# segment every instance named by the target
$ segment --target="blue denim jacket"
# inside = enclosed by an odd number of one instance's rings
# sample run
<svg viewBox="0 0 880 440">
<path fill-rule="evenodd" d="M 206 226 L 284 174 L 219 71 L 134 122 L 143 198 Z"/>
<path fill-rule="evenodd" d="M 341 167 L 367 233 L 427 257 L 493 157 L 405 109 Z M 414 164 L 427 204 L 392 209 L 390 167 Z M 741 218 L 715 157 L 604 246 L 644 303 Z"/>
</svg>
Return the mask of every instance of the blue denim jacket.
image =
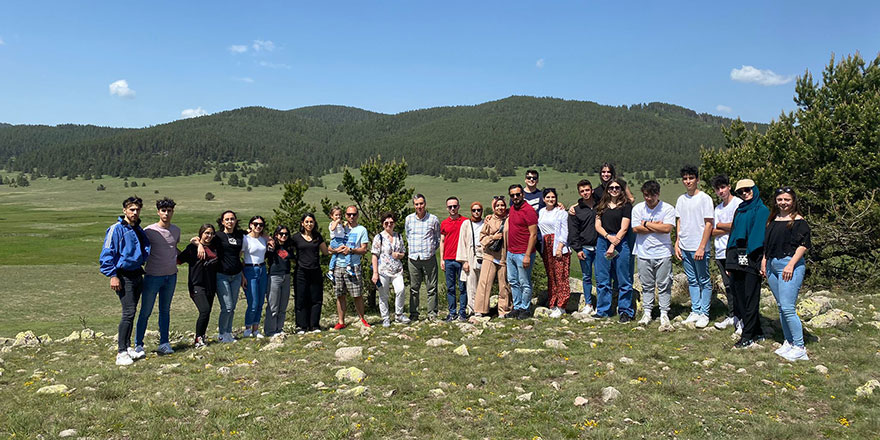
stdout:
<svg viewBox="0 0 880 440">
<path fill-rule="evenodd" d="M 117 270 L 134 271 L 141 269 L 150 254 L 150 243 L 139 224 L 132 226 L 126 222 L 124 216 L 119 216 L 118 222 L 109 227 L 106 232 L 104 244 L 101 251 L 99 259 L 101 273 L 109 277 L 117 276 Z"/>
</svg>

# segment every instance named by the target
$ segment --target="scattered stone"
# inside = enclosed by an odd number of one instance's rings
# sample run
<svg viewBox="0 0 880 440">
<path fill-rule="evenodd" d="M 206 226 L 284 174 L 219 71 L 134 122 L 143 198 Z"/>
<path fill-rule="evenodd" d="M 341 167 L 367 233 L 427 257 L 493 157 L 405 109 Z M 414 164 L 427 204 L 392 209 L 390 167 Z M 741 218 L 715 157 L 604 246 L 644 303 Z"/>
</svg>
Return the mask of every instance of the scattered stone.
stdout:
<svg viewBox="0 0 880 440">
<path fill-rule="evenodd" d="M 388 391 L 384 393 L 383 392 L 383 397 L 388 398 L 392 397 L 395 393 L 396 395 L 396 389 L 392 389 Z"/>
<path fill-rule="evenodd" d="M 603 402 L 607 402 L 612 401 L 618 398 L 621 394 L 616 388 L 608 386 L 602 389 L 602 398 Z"/>
<path fill-rule="evenodd" d="M 740 368 L 736 370 L 737 375 L 738 374 L 746 374 L 747 372 L 748 371 L 744 368 Z"/>
<path fill-rule="evenodd" d="M 635 363 L 633 359 L 626 357 L 621 357 L 619 360 L 620 363 L 624 364 L 631 365 Z"/>
<path fill-rule="evenodd" d="M 560 386 L 556 381 L 552 381 L 550 385 L 554 390 L 558 391 L 560 390 Z"/>
<path fill-rule="evenodd" d="M 66 337 L 59 340 L 59 342 L 65 343 L 74 341 L 79 340 L 80 340 L 80 332 L 78 331 L 73 331 L 70 335 Z"/>
<path fill-rule="evenodd" d="M 875 328 L 880 329 L 880 321 L 869 321 L 868 324 L 875 327 Z"/>
<path fill-rule="evenodd" d="M 757 361 L 755 364 L 756 367 L 759 368 L 763 368 L 766 366 L 766 362 L 764 361 Z"/>
<path fill-rule="evenodd" d="M 65 429 L 58 434 L 59 437 L 63 438 L 75 436 L 78 434 L 77 430 L 73 429 Z"/>
<path fill-rule="evenodd" d="M 709 368 L 717 362 L 717 359 L 713 358 L 709 358 L 704 360 L 700 363 L 703 367 Z"/>
<path fill-rule="evenodd" d="M 774 382 L 767 379 L 762 379 L 761 382 L 766 385 L 770 386 L 774 386 Z"/>
<path fill-rule="evenodd" d="M 40 344 L 40 340 L 32 331 L 28 330 L 17 334 L 13 343 L 12 344 L 13 347 L 31 346 L 35 346 Z"/>
<path fill-rule="evenodd" d="M 513 353 L 522 354 L 535 354 L 540 353 L 544 351 L 543 349 L 537 349 L 519 348 L 515 348 Z"/>
<path fill-rule="evenodd" d="M 868 397 L 873 395 L 875 389 L 880 388 L 880 381 L 876 380 L 877 379 L 872 379 L 856 389 L 856 393 L 857 397 Z"/>
<path fill-rule="evenodd" d="M 452 342 L 449 341 L 441 338 L 433 338 L 426 341 L 426 345 L 430 347 L 437 347 L 447 345 L 452 345 Z"/>
<path fill-rule="evenodd" d="M 350 389 L 338 389 L 337 392 L 339 394 L 349 396 L 359 396 L 363 394 L 367 391 L 367 387 L 359 385 Z"/>
<path fill-rule="evenodd" d="M 821 364 L 817 364 L 819 365 L 814 366 L 814 370 L 821 374 L 828 374 L 828 370 L 829 371 L 827 367 Z"/>
<path fill-rule="evenodd" d="M 545 318 L 549 317 L 551 312 L 549 308 L 545 307 L 536 307 L 534 311 L 533 316 L 536 318 Z"/>
<path fill-rule="evenodd" d="M 346 347 L 340 348 L 335 351 L 335 356 L 336 360 L 341 362 L 345 362 L 361 358 L 363 354 L 363 347 L 359 346 L 354 346 L 350 347 Z"/>
<path fill-rule="evenodd" d="M 37 338 L 39 339 L 41 344 L 48 344 L 53 342 L 53 340 L 48 334 L 44 334 L 42 335 L 41 335 Z"/>
<path fill-rule="evenodd" d="M 362 382 L 366 378 L 366 374 L 361 370 L 356 367 L 350 367 L 338 370 L 335 375 L 337 379 L 341 381 L 343 380 L 358 383 Z"/>
<path fill-rule="evenodd" d="M 259 351 L 263 352 L 264 351 L 270 351 L 278 349 L 283 347 L 283 342 L 275 342 L 273 341 L 260 348 Z"/>
<path fill-rule="evenodd" d="M 574 405 L 580 407 L 580 406 L 584 406 L 588 404 L 588 399 L 585 398 L 581 396 L 577 396 L 574 401 Z"/>
<path fill-rule="evenodd" d="M 217 369 L 217 373 L 223 375 L 228 375 L 231 371 L 231 369 L 230 368 L 226 366 L 222 366 Z"/>
<path fill-rule="evenodd" d="M 469 356 L 468 347 L 464 344 L 461 345 L 452 351 L 454 352 L 453 353 L 460 356 Z"/>
<path fill-rule="evenodd" d="M 809 320 L 832 309 L 832 304 L 831 299 L 825 296 L 817 295 L 812 296 L 798 301 L 796 308 L 798 316 L 803 320 Z"/>
<path fill-rule="evenodd" d="M 269 338 L 270 343 L 276 343 L 274 342 L 280 343 L 285 341 L 288 337 L 287 333 L 281 332 L 270 337 L 270 340 Z"/>
<path fill-rule="evenodd" d="M 41 387 L 37 392 L 37 394 L 62 394 L 67 393 L 71 391 L 66 385 L 60 384 L 52 385 Z"/>
<path fill-rule="evenodd" d="M 445 396 L 445 392 L 441 389 L 439 388 L 435 388 L 437 389 L 433 389 L 429 390 L 429 394 L 433 397 L 443 397 Z"/>
<path fill-rule="evenodd" d="M 519 395 L 516 397 L 517 401 L 521 401 L 526 402 L 530 401 L 533 394 L 532 392 L 528 392 L 530 393 L 526 393 Z"/>
<path fill-rule="evenodd" d="M 324 345 L 322 341 L 317 340 L 315 341 L 310 342 L 304 346 L 304 348 L 309 349 L 313 349 L 321 347 Z"/>
<path fill-rule="evenodd" d="M 562 342 L 562 341 L 554 339 L 548 339 L 544 341 L 544 346 L 548 348 L 554 349 L 565 350 L 569 348 Z"/>
<path fill-rule="evenodd" d="M 853 322 L 854 318 L 851 313 L 838 309 L 832 309 L 825 313 L 817 316 L 809 320 L 809 326 L 817 328 L 831 328 L 842 327 L 848 325 Z"/>
<path fill-rule="evenodd" d="M 579 374 L 579 372 L 578 371 L 570 370 L 566 370 L 564 374 L 564 375 L 569 376 L 573 376 Z"/>
</svg>

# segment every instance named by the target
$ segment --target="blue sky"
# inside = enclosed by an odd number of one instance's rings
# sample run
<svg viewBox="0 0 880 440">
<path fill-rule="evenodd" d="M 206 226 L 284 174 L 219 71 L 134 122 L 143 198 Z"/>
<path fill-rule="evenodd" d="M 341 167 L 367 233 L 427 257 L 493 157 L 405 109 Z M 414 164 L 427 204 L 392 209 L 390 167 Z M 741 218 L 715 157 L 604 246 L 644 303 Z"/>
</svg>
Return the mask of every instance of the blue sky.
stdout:
<svg viewBox="0 0 880 440">
<path fill-rule="evenodd" d="M 7 2 L 0 17 L 0 122 L 23 124 L 91 123 L 99 125 L 139 127 L 164 123 L 183 117 L 255 105 L 284 109 L 323 104 L 347 105 L 385 113 L 448 105 L 471 105 L 515 95 L 549 96 L 615 105 L 662 101 L 713 114 L 766 122 L 793 108 L 794 78 L 809 69 L 817 80 L 834 52 L 838 57 L 857 52 L 872 60 L 880 49 L 880 2 L 774 1 L 708 2 L 516 2 L 512 1 L 380 2 L 55 2 Z"/>
</svg>

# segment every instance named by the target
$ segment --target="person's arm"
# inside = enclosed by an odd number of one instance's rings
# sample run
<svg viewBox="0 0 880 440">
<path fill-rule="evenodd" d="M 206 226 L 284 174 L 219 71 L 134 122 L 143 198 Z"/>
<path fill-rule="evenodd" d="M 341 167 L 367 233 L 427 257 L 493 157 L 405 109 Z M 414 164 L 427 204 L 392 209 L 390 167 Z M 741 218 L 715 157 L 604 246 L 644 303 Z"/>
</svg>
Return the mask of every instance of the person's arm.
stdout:
<svg viewBox="0 0 880 440">
<path fill-rule="evenodd" d="M 534 251 L 536 242 L 537 240 L 538 228 L 536 224 L 528 225 L 529 235 L 529 239 L 525 255 L 523 257 L 523 268 L 526 269 L 530 267 L 531 263 L 531 259 L 530 257 Z"/>
<path fill-rule="evenodd" d="M 351 253 L 358 255 L 366 255 L 368 248 L 368 239 L 365 232 L 363 238 L 362 236 L 358 247 L 350 250 L 350 254 Z"/>
<path fill-rule="evenodd" d="M 679 246 L 680 238 L 681 219 L 679 216 L 676 220 L 676 239 L 674 245 L 674 251 L 675 255 L 678 260 L 682 260 L 682 254 Z"/>
<path fill-rule="evenodd" d="M 326 243 L 322 241 L 319 247 L 321 253 L 326 256 L 326 255 L 330 255 L 327 244 Z"/>
<path fill-rule="evenodd" d="M 715 237 L 723 235 L 729 234 L 732 228 L 732 222 L 726 223 L 720 223 L 716 222 L 712 231 L 712 237 Z"/>
<path fill-rule="evenodd" d="M 475 250 L 472 245 L 473 242 L 472 237 L 473 235 L 470 220 L 462 222 L 459 232 L 458 242 L 456 250 L 456 261 L 462 263 L 462 269 L 467 273 L 471 272 L 469 262 L 475 253 Z"/>
<path fill-rule="evenodd" d="M 605 238 L 607 240 L 608 235 L 609 235 L 602 225 L 601 218 L 600 214 L 596 216 L 595 224 L 595 228 L 597 232 L 598 236 Z"/>
<path fill-rule="evenodd" d="M 371 258 L 372 274 L 371 281 L 372 279 L 373 285 L 377 283 L 379 278 L 378 267 L 378 257 L 376 253 L 373 253 Z"/>
<path fill-rule="evenodd" d="M 705 249 L 711 237 L 711 233 L 713 229 L 714 218 L 704 218 L 705 224 L 703 234 L 699 246 L 694 255 L 694 260 L 702 260 L 705 256 Z"/>
<path fill-rule="evenodd" d="M 106 233 L 103 247 L 99 257 L 100 267 L 101 273 L 110 278 L 110 288 L 115 291 L 120 291 L 121 284 L 117 274 L 116 266 L 119 256 L 120 235 L 117 231 L 119 223 L 109 227 Z"/>
<path fill-rule="evenodd" d="M 445 261 L 444 254 L 445 240 L 446 236 L 442 233 L 442 224 L 441 226 L 441 233 L 439 239 L 440 266 L 441 270 L 445 271 Z"/>
<path fill-rule="evenodd" d="M 647 222 L 643 221 L 639 208 L 641 204 L 633 209 L 632 219 L 631 223 L 633 226 L 632 228 L 635 233 L 642 234 L 651 233 L 652 231 Z"/>
<path fill-rule="evenodd" d="M 568 217 L 570 217 L 566 214 L 560 218 L 557 218 L 557 222 L 555 230 L 555 234 L 554 240 L 557 246 L 557 250 L 556 255 L 563 255 L 565 249 L 568 244 Z"/>
</svg>

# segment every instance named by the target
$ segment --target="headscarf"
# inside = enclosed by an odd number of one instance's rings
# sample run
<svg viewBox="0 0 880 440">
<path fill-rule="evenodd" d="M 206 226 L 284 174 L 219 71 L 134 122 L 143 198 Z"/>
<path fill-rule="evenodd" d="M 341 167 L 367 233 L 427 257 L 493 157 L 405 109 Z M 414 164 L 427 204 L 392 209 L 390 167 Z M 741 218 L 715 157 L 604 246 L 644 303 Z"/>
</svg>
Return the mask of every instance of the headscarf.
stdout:
<svg viewBox="0 0 880 440">
<path fill-rule="evenodd" d="M 761 200 L 758 187 L 755 184 L 752 188 L 752 198 L 747 201 L 743 201 L 737 208 L 728 242 L 728 249 L 740 247 L 738 244 L 741 240 L 746 242 L 747 253 L 751 253 L 755 250 L 763 247 L 764 238 L 766 227 L 766 220 L 769 215 L 769 210 Z"/>
<path fill-rule="evenodd" d="M 471 203 L 470 207 L 471 211 L 471 216 L 470 218 L 471 222 L 476 223 L 480 221 L 482 221 L 484 212 L 482 211 L 479 218 L 475 218 L 473 211 L 472 211 L 475 206 L 478 206 L 481 210 L 484 210 L 483 206 L 480 202 L 476 201 Z"/>
</svg>

